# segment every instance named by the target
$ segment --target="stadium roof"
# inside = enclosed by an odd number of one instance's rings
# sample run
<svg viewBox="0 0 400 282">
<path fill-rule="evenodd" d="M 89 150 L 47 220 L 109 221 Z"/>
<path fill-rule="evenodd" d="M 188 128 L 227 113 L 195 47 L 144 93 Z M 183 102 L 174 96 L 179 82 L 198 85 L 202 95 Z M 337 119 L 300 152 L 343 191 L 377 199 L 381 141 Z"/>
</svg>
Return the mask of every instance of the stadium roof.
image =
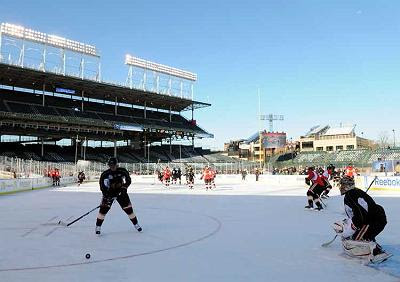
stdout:
<svg viewBox="0 0 400 282">
<path fill-rule="evenodd" d="M 330 128 L 322 135 L 344 135 L 353 133 L 354 131 L 355 126 L 354 125 L 352 126 L 348 126 L 340 127 Z"/>
<path fill-rule="evenodd" d="M 23 88 L 32 89 L 39 91 L 43 91 L 43 84 L 47 85 L 44 91 L 55 92 L 55 87 L 75 90 L 79 96 L 84 90 L 84 96 L 90 98 L 104 100 L 114 101 L 117 96 L 118 102 L 143 106 L 146 101 L 147 107 L 169 110 L 180 112 L 186 110 L 196 109 L 211 106 L 210 104 L 177 97 L 152 92 L 129 88 L 125 86 L 103 82 L 99 82 L 92 80 L 87 80 L 76 77 L 48 72 L 6 64 L 0 63 L 0 84 Z"/>
<path fill-rule="evenodd" d="M 259 141 L 259 138 L 260 132 L 257 132 L 255 133 L 247 139 L 245 141 L 246 144 L 250 144 L 250 143 Z"/>
<path fill-rule="evenodd" d="M 317 125 L 313 127 L 305 134 L 306 137 L 310 137 L 309 136 L 321 133 L 326 130 L 330 128 L 329 127 L 328 125 Z"/>
</svg>

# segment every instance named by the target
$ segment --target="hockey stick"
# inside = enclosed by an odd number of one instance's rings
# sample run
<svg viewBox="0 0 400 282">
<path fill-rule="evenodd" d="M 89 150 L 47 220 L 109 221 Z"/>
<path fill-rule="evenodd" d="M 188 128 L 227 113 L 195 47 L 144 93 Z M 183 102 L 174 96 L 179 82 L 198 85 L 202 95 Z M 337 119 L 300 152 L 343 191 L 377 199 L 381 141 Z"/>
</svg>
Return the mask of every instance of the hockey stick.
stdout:
<svg viewBox="0 0 400 282">
<path fill-rule="evenodd" d="M 375 176 L 374 178 L 365 192 L 367 193 L 369 189 L 370 189 L 372 185 L 378 177 L 379 176 Z"/>
<path fill-rule="evenodd" d="M 58 223 L 59 225 L 63 225 L 63 226 L 67 227 L 78 221 L 92 212 L 100 207 L 100 205 L 96 207 L 79 217 L 71 222 L 67 223 L 64 222 L 60 220 Z"/>
<path fill-rule="evenodd" d="M 334 238 L 328 242 L 322 244 L 321 246 L 323 247 L 327 247 L 335 241 L 338 235 L 337 233 Z"/>
<path fill-rule="evenodd" d="M 326 209 L 327 205 L 323 202 L 321 197 L 319 195 L 318 198 L 319 196 L 319 201 L 320 201 Z"/>
</svg>

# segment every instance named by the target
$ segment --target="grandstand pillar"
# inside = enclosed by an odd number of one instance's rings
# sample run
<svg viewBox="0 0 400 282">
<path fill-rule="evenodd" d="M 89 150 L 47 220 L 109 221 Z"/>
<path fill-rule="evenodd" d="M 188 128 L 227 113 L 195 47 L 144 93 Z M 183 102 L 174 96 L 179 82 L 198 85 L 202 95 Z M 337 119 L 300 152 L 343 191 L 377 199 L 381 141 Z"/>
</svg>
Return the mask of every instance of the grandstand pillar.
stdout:
<svg viewBox="0 0 400 282">
<path fill-rule="evenodd" d="M 172 118 L 171 109 L 171 105 L 169 108 L 169 122 L 172 122 Z"/>
<path fill-rule="evenodd" d="M 42 69 L 41 69 L 44 73 L 46 70 L 46 59 L 47 49 L 47 45 L 44 45 L 42 56 Z"/>
<path fill-rule="evenodd" d="M 42 89 L 43 94 L 42 92 L 43 95 L 42 96 L 42 106 L 45 106 L 45 88 L 46 84 L 43 84 L 43 89 L 42 87 L 43 91 Z"/>
<path fill-rule="evenodd" d="M 117 107 L 118 101 L 117 97 L 115 97 L 115 115 L 117 115 Z"/>
<path fill-rule="evenodd" d="M 100 56 L 99 59 L 98 66 L 97 81 L 100 82 L 101 80 L 101 67 Z"/>
<path fill-rule="evenodd" d="M 43 137 L 41 137 L 41 157 L 45 156 L 44 155 L 44 144 Z"/>
<path fill-rule="evenodd" d="M 170 149 L 170 154 L 172 154 L 172 138 L 170 135 L 169 139 Z"/>
<path fill-rule="evenodd" d="M 75 145 L 74 143 L 75 147 L 75 165 L 77 163 L 78 155 L 77 156 L 78 144 L 78 134 L 75 139 Z"/>
<path fill-rule="evenodd" d="M 172 80 L 170 75 L 168 83 L 168 95 L 171 95 L 172 84 Z"/>
<path fill-rule="evenodd" d="M 194 106 L 192 103 L 191 112 L 191 120 L 195 119 L 194 118 Z"/>
<path fill-rule="evenodd" d="M 83 160 L 86 160 L 86 149 L 88 140 L 87 140 L 85 136 L 85 144 L 83 154 Z"/>
<path fill-rule="evenodd" d="M 66 54 L 65 49 L 62 49 L 62 56 L 63 72 L 64 77 L 66 74 Z"/>
<path fill-rule="evenodd" d="M 145 100 L 144 105 L 144 119 L 148 118 L 146 116 L 146 110 L 147 104 Z"/>
<path fill-rule="evenodd" d="M 146 69 L 144 69 L 143 78 L 143 86 L 142 84 L 143 91 L 146 91 Z"/>
<path fill-rule="evenodd" d="M 117 157 L 117 142 L 118 141 L 114 140 L 114 157 Z"/>
<path fill-rule="evenodd" d="M 82 90 L 81 95 L 82 98 L 81 103 L 81 111 L 84 111 L 84 90 Z"/>
<path fill-rule="evenodd" d="M 146 139 L 146 135 L 144 135 L 144 140 L 143 144 L 144 152 L 144 158 L 146 158 L 146 144 L 147 140 Z"/>
<path fill-rule="evenodd" d="M 22 43 L 22 47 L 19 60 L 19 63 L 22 68 L 24 67 L 24 63 L 25 51 L 25 40 L 23 40 Z"/>
<path fill-rule="evenodd" d="M 180 90 L 181 98 L 183 98 L 183 82 L 181 79 L 180 86 Z"/>
<path fill-rule="evenodd" d="M 80 71 L 81 71 L 80 75 L 81 79 L 84 79 L 84 58 L 82 55 L 80 65 Z"/>
</svg>

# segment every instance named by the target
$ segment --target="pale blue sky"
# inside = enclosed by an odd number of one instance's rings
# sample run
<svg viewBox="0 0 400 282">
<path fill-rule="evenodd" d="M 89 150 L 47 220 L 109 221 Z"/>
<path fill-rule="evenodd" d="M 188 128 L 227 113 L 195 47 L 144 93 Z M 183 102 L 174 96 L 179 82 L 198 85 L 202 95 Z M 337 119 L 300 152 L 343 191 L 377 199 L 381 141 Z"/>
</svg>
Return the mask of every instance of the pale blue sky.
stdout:
<svg viewBox="0 0 400 282">
<path fill-rule="evenodd" d="M 102 71 L 104 79 L 125 82 L 127 69 L 123 63 L 125 53 L 198 73 L 198 81 L 195 87 L 195 99 L 211 103 L 212 107 L 196 111 L 195 116 L 199 125 L 215 135 L 215 139 L 201 142 L 215 148 L 222 148 L 223 142 L 237 138 L 247 138 L 258 129 L 257 113 L 258 109 L 257 87 L 261 92 L 262 113 L 283 114 L 286 120 L 275 123 L 275 129 L 287 132 L 289 137 L 297 138 L 315 124 L 357 123 L 357 133 L 364 132 L 364 137 L 376 139 L 380 132 L 386 131 L 392 139 L 392 128 L 399 132 L 400 48 L 400 1 L 323 1 L 319 0 L 299 1 L 124 1 L 1 1 L 0 21 L 13 23 L 95 45 L 100 49 L 102 57 Z"/>
</svg>

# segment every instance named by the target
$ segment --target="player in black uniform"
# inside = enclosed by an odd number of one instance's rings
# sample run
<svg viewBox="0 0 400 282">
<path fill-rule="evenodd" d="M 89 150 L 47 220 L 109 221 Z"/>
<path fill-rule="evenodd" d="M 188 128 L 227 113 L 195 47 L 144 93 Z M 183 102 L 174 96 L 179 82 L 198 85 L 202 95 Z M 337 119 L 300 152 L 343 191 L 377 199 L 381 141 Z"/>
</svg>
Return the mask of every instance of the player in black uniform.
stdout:
<svg viewBox="0 0 400 282">
<path fill-rule="evenodd" d="M 100 189 L 103 195 L 96 223 L 96 227 L 95 231 L 97 235 L 101 233 L 101 226 L 104 220 L 105 216 L 110 209 L 115 199 L 119 203 L 121 207 L 126 213 L 133 224 L 137 231 L 141 232 L 142 230 L 139 224 L 136 216 L 133 210 L 131 202 L 128 194 L 127 189 L 131 183 L 131 179 L 127 170 L 123 168 L 118 167 L 116 158 L 111 157 L 108 162 L 109 169 L 103 172 L 100 178 Z"/>
<path fill-rule="evenodd" d="M 195 176 L 193 168 L 189 166 L 186 170 L 186 174 L 185 172 L 187 184 L 189 187 L 189 189 L 193 189 L 194 183 L 194 178 Z"/>
<path fill-rule="evenodd" d="M 335 231 L 342 234 L 344 248 L 351 253 L 352 252 L 361 246 L 361 249 L 366 250 L 370 250 L 371 260 L 389 255 L 383 251 L 380 245 L 376 243 L 376 236 L 383 231 L 387 223 L 386 215 L 383 207 L 375 203 L 375 201 L 364 191 L 355 187 L 354 177 L 344 176 L 340 181 L 340 186 L 339 188 L 342 195 L 344 195 L 344 205 L 347 218 L 343 224 L 335 223 L 334 227 Z"/>
<path fill-rule="evenodd" d="M 181 186 L 181 182 L 182 172 L 180 167 L 178 167 L 177 172 L 177 179 L 179 179 L 179 183 Z"/>
<path fill-rule="evenodd" d="M 78 186 L 80 186 L 82 184 L 86 177 L 85 178 L 85 174 L 82 170 L 80 173 L 79 171 L 78 178 Z"/>
<path fill-rule="evenodd" d="M 178 176 L 178 172 L 176 168 L 173 168 L 172 173 L 172 184 L 176 184 L 177 182 Z"/>
</svg>

